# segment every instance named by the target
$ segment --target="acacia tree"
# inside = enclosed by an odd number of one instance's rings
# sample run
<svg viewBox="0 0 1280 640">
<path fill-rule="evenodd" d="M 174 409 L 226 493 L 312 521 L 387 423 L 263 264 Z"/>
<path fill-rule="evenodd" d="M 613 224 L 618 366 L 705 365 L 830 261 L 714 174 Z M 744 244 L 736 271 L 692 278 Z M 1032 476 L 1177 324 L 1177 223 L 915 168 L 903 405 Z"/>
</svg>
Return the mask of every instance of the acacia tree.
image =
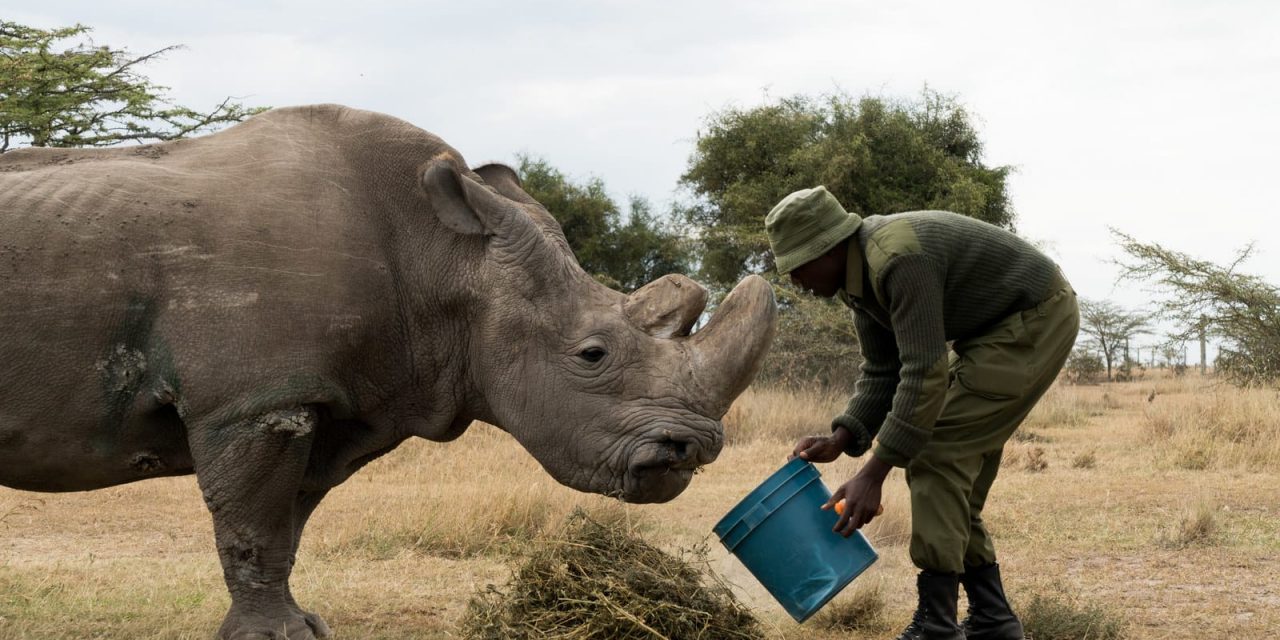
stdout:
<svg viewBox="0 0 1280 640">
<path fill-rule="evenodd" d="M 730 108 L 710 115 L 698 135 L 695 149 L 680 184 L 692 197 L 682 211 L 700 239 L 703 276 L 720 285 L 729 285 L 745 274 L 773 268 L 762 220 L 773 205 L 791 191 L 823 184 L 849 209 L 867 216 L 916 209 L 946 209 L 1011 229 L 1015 218 L 1005 187 L 1009 167 L 987 167 L 982 160 L 982 146 L 970 114 L 953 98 L 926 89 L 916 101 L 871 97 L 855 98 L 841 92 L 818 97 L 794 96 L 749 109 Z"/>
<path fill-rule="evenodd" d="M 1080 330 L 1104 361 L 1108 381 L 1113 379 L 1114 362 L 1123 357 L 1127 359 L 1126 348 L 1131 338 L 1146 331 L 1149 321 L 1146 315 L 1126 310 L 1111 302 L 1103 300 L 1099 301 L 1082 298 L 1079 302 L 1080 314 Z"/>
<path fill-rule="evenodd" d="M 1246 247 L 1225 267 L 1150 243 L 1145 243 L 1112 229 L 1128 259 L 1119 261 L 1123 277 L 1154 282 L 1166 296 L 1160 303 L 1159 313 L 1185 329 L 1175 335 L 1179 341 L 1198 339 L 1201 330 L 1220 339 L 1216 370 L 1238 385 L 1280 381 L 1280 289 L 1260 277 L 1238 271 L 1252 253 L 1252 244 Z"/>
<path fill-rule="evenodd" d="M 170 140 L 205 131 L 218 126 L 239 121 L 264 109 L 244 107 L 228 98 L 207 112 L 173 104 L 165 98 L 166 87 L 156 85 L 140 73 L 140 67 L 180 47 L 173 46 L 136 56 L 123 49 L 95 45 L 87 36 L 91 28 L 81 25 L 51 29 L 40 29 L 0 20 L 0 153 L 19 146 L 58 147 L 103 146 L 126 141 Z M 70 47 L 59 49 L 56 44 L 67 39 L 77 39 Z"/>
</svg>

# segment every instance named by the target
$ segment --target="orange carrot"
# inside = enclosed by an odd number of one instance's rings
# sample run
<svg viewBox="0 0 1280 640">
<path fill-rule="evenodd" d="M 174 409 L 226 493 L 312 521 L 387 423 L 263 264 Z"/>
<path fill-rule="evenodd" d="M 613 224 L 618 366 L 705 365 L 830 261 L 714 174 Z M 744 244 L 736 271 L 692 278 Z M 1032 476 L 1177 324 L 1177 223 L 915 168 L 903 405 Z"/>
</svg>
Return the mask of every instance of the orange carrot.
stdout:
<svg viewBox="0 0 1280 640">
<path fill-rule="evenodd" d="M 844 515 L 845 507 L 845 500 L 841 499 L 835 504 L 834 509 L 838 515 Z M 882 504 L 878 506 L 875 516 L 881 516 L 884 512 L 884 508 Z"/>
</svg>

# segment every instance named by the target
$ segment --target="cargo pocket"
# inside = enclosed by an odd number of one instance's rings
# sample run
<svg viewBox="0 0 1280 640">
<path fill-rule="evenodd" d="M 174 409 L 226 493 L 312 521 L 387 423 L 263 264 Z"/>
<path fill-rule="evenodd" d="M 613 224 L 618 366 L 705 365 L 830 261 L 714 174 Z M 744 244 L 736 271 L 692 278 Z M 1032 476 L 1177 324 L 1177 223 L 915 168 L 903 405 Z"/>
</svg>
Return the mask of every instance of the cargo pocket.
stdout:
<svg viewBox="0 0 1280 640">
<path fill-rule="evenodd" d="M 993 400 L 1007 400 L 1021 396 L 1029 386 L 1031 375 L 1031 357 L 1032 342 L 1020 314 L 1012 314 L 981 336 L 955 343 L 955 350 L 959 357 L 958 365 L 955 370 L 956 381 L 966 389 L 982 397 Z"/>
</svg>

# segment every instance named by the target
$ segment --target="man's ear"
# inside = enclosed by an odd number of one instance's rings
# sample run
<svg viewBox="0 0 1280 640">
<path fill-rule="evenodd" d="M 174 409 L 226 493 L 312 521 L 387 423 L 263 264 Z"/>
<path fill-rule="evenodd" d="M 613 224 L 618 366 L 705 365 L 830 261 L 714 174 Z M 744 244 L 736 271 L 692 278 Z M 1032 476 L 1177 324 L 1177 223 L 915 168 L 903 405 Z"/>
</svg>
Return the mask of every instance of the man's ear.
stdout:
<svg viewBox="0 0 1280 640">
<path fill-rule="evenodd" d="M 421 181 L 434 214 L 447 227 L 457 233 L 465 235 L 494 235 L 506 217 L 512 213 L 515 206 L 466 175 L 459 172 L 455 164 L 445 157 L 431 161 L 423 173 Z"/>
</svg>

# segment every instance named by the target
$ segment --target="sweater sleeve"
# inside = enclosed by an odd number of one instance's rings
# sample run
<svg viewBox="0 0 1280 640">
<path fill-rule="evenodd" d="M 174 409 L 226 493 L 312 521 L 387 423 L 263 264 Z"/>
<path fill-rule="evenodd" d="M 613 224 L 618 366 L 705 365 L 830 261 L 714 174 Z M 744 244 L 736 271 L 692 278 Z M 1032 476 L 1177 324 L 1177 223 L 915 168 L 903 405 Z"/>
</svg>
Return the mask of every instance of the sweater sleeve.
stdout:
<svg viewBox="0 0 1280 640">
<path fill-rule="evenodd" d="M 832 422 L 832 429 L 843 425 L 855 438 L 845 452 L 849 455 L 856 457 L 866 452 L 892 405 L 895 389 L 898 385 L 901 365 L 893 333 L 878 323 L 865 311 L 853 310 L 853 318 L 861 355 L 860 375 L 855 387 L 855 393 L 843 413 L 835 417 Z"/>
<path fill-rule="evenodd" d="M 933 427 L 945 401 L 948 377 L 948 363 L 943 314 L 943 284 L 945 276 L 941 267 L 926 255 L 907 254 L 891 258 L 881 273 L 881 290 L 888 301 L 893 334 L 901 366 L 890 412 L 886 415 L 877 435 L 876 456 L 896 466 L 904 466 L 920 452 L 931 438 Z"/>
</svg>

